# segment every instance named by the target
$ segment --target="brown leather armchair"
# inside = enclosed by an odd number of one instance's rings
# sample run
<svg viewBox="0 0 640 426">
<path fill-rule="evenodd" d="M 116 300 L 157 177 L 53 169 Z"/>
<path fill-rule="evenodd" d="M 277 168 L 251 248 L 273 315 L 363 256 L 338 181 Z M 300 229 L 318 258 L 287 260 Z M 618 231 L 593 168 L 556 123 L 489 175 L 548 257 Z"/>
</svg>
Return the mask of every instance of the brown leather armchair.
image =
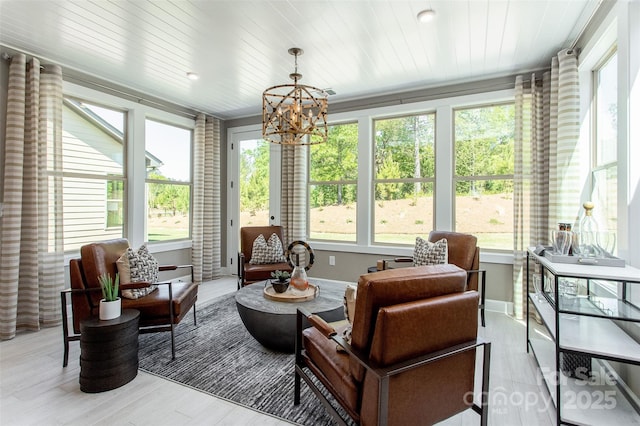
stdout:
<svg viewBox="0 0 640 426">
<path fill-rule="evenodd" d="M 480 300 L 479 307 L 481 315 L 481 323 L 484 328 L 485 324 L 485 300 L 486 278 L 486 270 L 481 270 L 479 261 L 480 249 L 477 245 L 477 239 L 474 235 L 449 231 L 433 231 L 429 232 L 428 241 L 435 242 L 445 238 L 448 246 L 448 262 L 457 266 L 467 271 L 468 275 L 467 280 L 467 290 L 480 290 Z M 413 263 L 413 257 L 397 257 L 393 259 L 385 259 L 378 262 L 378 267 L 382 270 L 389 269 L 392 263 Z"/>
<path fill-rule="evenodd" d="M 288 262 L 269 264 L 250 264 L 251 259 L 253 244 L 256 239 L 261 233 L 267 241 L 274 232 L 283 244 L 283 251 L 286 250 L 283 238 L 283 226 L 273 225 L 269 226 L 241 227 L 240 231 L 240 251 L 238 254 L 238 288 L 260 281 L 269 280 L 271 272 L 278 270 L 291 272 L 292 269 Z"/>
<path fill-rule="evenodd" d="M 81 258 L 71 259 L 69 264 L 71 288 L 61 291 L 64 350 L 63 367 L 68 364 L 69 342 L 80 340 L 80 322 L 87 318 L 98 315 L 101 293 L 98 276 L 106 273 L 114 277 L 117 272 L 116 260 L 130 247 L 127 239 L 114 239 L 90 244 L 81 247 Z M 159 288 L 148 295 L 137 299 L 121 298 L 122 309 L 137 309 L 140 313 L 140 333 L 171 331 L 172 360 L 175 358 L 174 326 L 180 322 L 192 307 L 194 324 L 196 323 L 196 312 L 195 303 L 197 299 L 198 285 L 193 282 L 193 269 L 191 265 L 168 265 L 159 267 L 159 271 L 167 271 L 182 268 L 191 268 L 191 282 L 167 282 L 155 283 Z M 145 287 L 151 283 L 121 283 L 120 290 Z M 67 306 L 68 296 L 70 294 L 72 314 L 72 332 L 70 335 L 67 317 Z"/>
<path fill-rule="evenodd" d="M 301 378 L 305 381 L 339 425 L 346 422 L 315 383 L 319 381 L 335 402 L 340 405 L 357 425 L 390 425 L 433 424 L 470 408 L 479 413 L 482 425 L 487 425 L 490 352 L 490 343 L 477 337 L 478 320 L 477 315 L 478 292 L 465 290 L 467 275 L 465 271 L 453 265 L 448 264 L 388 270 L 364 275 L 359 278 L 351 345 L 342 338 L 341 332 L 303 308 L 298 308 L 296 346 L 294 402 L 300 404 Z M 476 351 L 483 347 L 482 379 L 480 405 L 473 403 Z M 313 327 L 302 330 L 306 318 Z"/>
</svg>

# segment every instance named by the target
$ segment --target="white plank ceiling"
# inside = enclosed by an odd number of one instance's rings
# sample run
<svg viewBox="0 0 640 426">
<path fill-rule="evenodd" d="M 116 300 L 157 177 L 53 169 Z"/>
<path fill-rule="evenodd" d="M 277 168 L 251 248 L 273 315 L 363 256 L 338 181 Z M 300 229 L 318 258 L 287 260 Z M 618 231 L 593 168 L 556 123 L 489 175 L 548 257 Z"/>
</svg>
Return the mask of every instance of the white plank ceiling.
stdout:
<svg viewBox="0 0 640 426">
<path fill-rule="evenodd" d="M 426 0 L 420 1 L 384 0 L 153 0 L 84 0 L 70 1 L 0 0 L 0 43 L 7 51 L 18 50 L 73 70 L 171 102 L 226 119 L 260 114 L 262 92 L 268 87 L 291 82 L 288 76 L 293 70 L 293 57 L 286 52 L 291 47 L 300 47 L 306 52 L 298 60 L 303 83 L 336 91 L 329 103 L 400 91 L 483 79 L 548 67 L 552 56 L 561 49 L 570 46 L 598 7 L 599 0 Z M 417 12 L 430 7 L 437 12 L 432 23 L 420 23 L 416 18 Z M 201 78 L 195 82 L 187 79 L 186 72 L 197 72 Z"/>
</svg>

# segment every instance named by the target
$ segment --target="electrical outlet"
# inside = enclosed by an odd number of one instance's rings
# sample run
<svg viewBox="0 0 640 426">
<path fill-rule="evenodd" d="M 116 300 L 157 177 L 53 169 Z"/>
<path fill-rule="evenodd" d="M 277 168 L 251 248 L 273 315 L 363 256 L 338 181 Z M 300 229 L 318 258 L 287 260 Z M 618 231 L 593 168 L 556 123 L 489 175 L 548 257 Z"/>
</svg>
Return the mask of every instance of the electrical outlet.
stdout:
<svg viewBox="0 0 640 426">
<path fill-rule="evenodd" d="M 329 256 L 329 265 L 331 266 L 335 266 L 335 256 Z"/>
</svg>

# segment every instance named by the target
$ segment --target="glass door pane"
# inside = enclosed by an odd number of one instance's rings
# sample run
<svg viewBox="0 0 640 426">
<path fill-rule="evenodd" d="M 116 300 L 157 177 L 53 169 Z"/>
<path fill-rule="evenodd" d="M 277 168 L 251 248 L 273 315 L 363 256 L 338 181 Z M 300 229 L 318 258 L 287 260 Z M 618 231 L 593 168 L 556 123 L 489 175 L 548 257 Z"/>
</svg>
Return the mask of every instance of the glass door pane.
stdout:
<svg viewBox="0 0 640 426">
<path fill-rule="evenodd" d="M 269 168 L 270 162 L 270 144 L 258 139 L 244 140 L 239 142 L 239 223 L 239 228 L 246 226 L 268 226 L 270 222 L 269 200 L 270 174 Z"/>
</svg>

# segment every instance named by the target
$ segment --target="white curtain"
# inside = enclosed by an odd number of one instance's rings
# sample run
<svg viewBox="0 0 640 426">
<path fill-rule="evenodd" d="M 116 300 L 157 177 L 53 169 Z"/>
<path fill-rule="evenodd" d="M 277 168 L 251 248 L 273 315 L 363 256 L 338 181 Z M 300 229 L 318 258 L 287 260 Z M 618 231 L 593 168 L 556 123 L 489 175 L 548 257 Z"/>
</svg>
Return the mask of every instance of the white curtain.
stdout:
<svg viewBox="0 0 640 426">
<path fill-rule="evenodd" d="M 199 284 L 204 280 L 210 280 L 221 275 L 221 208 L 220 173 L 220 123 L 217 119 L 200 114 L 196 119 L 196 125 L 194 135 L 194 176 L 192 250 L 192 263 L 194 267 L 194 281 Z"/>
<path fill-rule="evenodd" d="M 575 223 L 580 207 L 580 197 L 583 179 L 580 174 L 578 64 L 577 53 L 572 50 L 564 50 L 552 59 L 551 70 L 543 75 L 541 82 L 532 75 L 528 86 L 521 75 L 516 78 L 515 92 L 514 203 L 514 267 L 513 276 L 514 314 L 519 318 L 523 317 L 526 300 L 526 292 L 524 288 L 526 268 L 526 251 L 528 247 L 549 244 L 551 230 L 560 222 Z"/>
<path fill-rule="evenodd" d="M 4 171 L 2 187 L 4 209 L 0 222 L 0 308 L 0 339 L 11 339 L 20 330 L 38 331 L 41 326 L 57 325 L 61 321 L 59 292 L 64 288 L 64 265 L 62 223 L 62 72 L 59 66 L 42 67 L 37 59 L 28 60 L 24 54 L 17 54 L 11 58 L 9 70 L 5 140 Z"/>
</svg>

